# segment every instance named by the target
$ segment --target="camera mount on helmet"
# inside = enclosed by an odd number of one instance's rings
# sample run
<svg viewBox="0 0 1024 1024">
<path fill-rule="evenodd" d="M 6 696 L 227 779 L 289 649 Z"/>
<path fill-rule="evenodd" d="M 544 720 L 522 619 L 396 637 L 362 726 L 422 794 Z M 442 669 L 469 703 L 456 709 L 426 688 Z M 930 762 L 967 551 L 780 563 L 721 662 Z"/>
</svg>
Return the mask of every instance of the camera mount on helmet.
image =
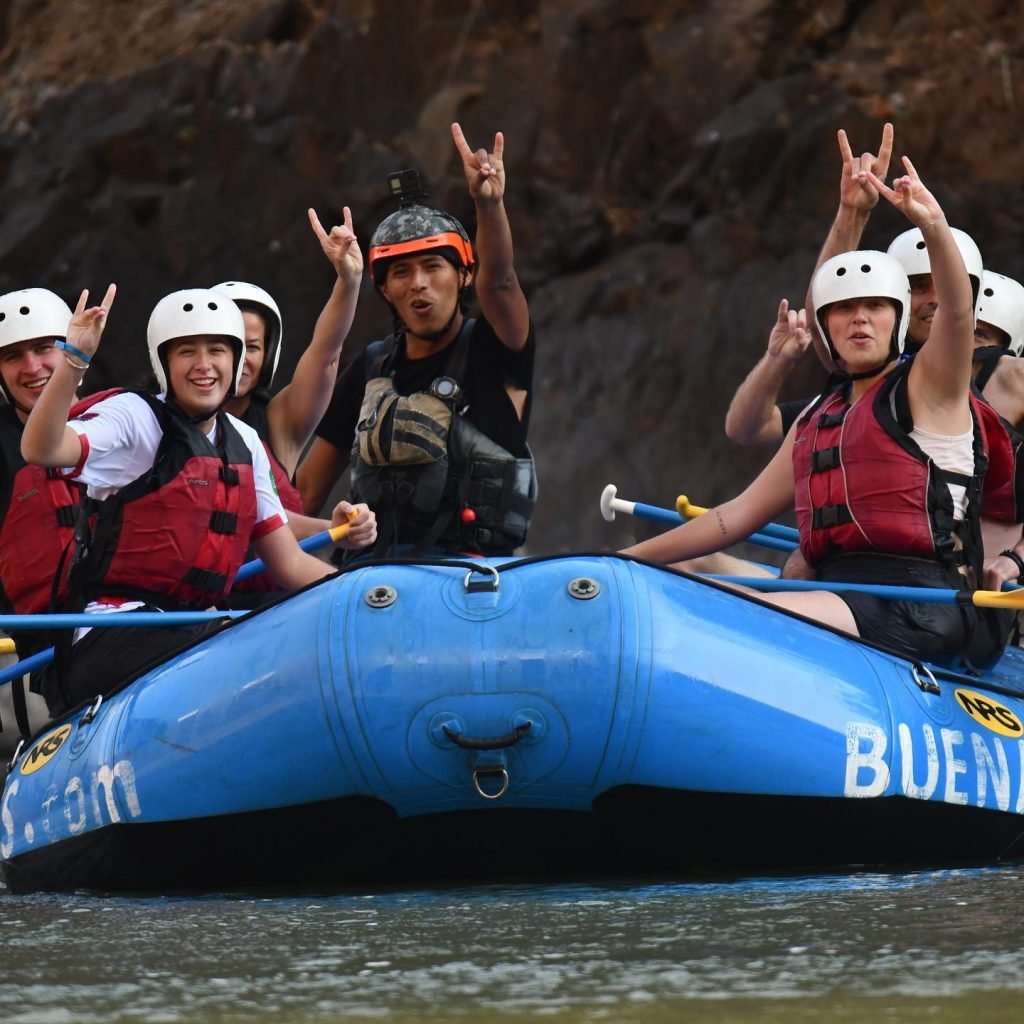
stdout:
<svg viewBox="0 0 1024 1024">
<path fill-rule="evenodd" d="M 388 184 L 393 196 L 398 199 L 400 208 L 416 204 L 427 198 L 429 194 L 423 183 L 417 170 L 410 168 L 390 173 L 388 177 Z"/>
</svg>

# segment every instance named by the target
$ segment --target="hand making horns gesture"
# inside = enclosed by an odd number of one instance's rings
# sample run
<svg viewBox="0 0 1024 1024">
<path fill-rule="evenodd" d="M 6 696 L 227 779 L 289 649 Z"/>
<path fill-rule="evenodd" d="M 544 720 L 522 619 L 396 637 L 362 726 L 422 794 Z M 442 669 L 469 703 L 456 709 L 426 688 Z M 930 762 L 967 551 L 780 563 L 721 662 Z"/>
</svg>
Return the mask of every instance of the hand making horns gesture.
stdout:
<svg viewBox="0 0 1024 1024">
<path fill-rule="evenodd" d="M 326 256 L 334 267 L 340 279 L 356 283 L 360 280 L 363 270 L 363 259 L 353 227 L 350 208 L 346 205 L 343 209 L 343 225 L 334 225 L 329 233 L 325 231 L 315 211 L 311 208 L 307 211 L 310 224 L 319 241 Z"/>
<path fill-rule="evenodd" d="M 883 180 L 887 175 L 893 147 L 893 125 L 887 121 L 883 127 L 881 142 L 877 156 L 867 151 L 858 157 L 853 155 L 846 132 L 840 128 L 838 132 L 838 143 L 843 162 L 840 191 L 840 205 L 868 212 L 877 204 L 879 192 L 869 179 L 861 175 L 861 171 L 870 171 Z"/>
<path fill-rule="evenodd" d="M 116 284 L 110 284 L 100 305 L 86 308 L 89 295 L 88 289 L 83 290 L 80 295 L 68 328 L 66 342 L 91 358 L 98 348 L 108 315 L 116 294 Z"/>
<path fill-rule="evenodd" d="M 908 173 L 895 179 L 891 189 L 869 169 L 860 171 L 859 175 L 868 181 L 894 206 L 905 214 L 911 222 L 922 229 L 945 221 L 945 216 L 939 203 L 924 185 L 909 158 L 905 156 L 901 159 Z"/>
<path fill-rule="evenodd" d="M 503 162 L 504 138 L 500 131 L 495 134 L 493 151 L 490 155 L 484 148 L 472 152 L 459 124 L 454 122 L 451 127 L 454 141 L 462 161 L 471 197 L 476 201 L 486 201 L 497 202 L 503 198 L 505 187 L 505 174 Z"/>
</svg>

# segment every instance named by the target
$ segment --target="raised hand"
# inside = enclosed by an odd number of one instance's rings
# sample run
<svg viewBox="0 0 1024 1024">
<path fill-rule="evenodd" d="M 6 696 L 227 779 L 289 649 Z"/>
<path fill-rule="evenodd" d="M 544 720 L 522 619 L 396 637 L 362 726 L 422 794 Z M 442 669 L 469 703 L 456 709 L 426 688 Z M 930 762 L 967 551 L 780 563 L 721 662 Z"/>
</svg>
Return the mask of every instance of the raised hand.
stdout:
<svg viewBox="0 0 1024 1024">
<path fill-rule="evenodd" d="M 98 348 L 108 315 L 116 294 L 116 284 L 110 284 L 100 305 L 87 308 L 89 293 L 87 289 L 81 292 L 68 328 L 66 339 L 68 343 L 89 357 L 93 356 Z"/>
<path fill-rule="evenodd" d="M 502 132 L 495 133 L 493 151 L 490 155 L 482 148 L 474 152 L 470 148 L 459 124 L 454 122 L 451 127 L 454 141 L 462 161 L 471 197 L 476 201 L 496 202 L 502 199 L 505 189 L 505 174 L 503 162 L 504 141 Z"/>
<path fill-rule="evenodd" d="M 877 189 L 868 178 L 862 176 L 861 171 L 870 171 L 879 178 L 884 179 L 888 172 L 893 144 L 893 125 L 887 121 L 883 126 L 882 137 L 877 157 L 868 151 L 859 156 L 854 156 L 845 130 L 838 130 L 838 143 L 843 162 L 840 190 L 840 204 L 860 210 L 869 211 L 877 204 L 879 193 Z"/>
<path fill-rule="evenodd" d="M 811 341 L 811 333 L 808 329 L 806 309 L 791 310 L 787 299 L 782 299 L 778 309 L 777 320 L 770 333 L 767 352 L 771 356 L 794 362 L 803 355 Z"/>
<path fill-rule="evenodd" d="M 346 206 L 343 209 L 343 224 L 333 226 L 329 233 L 325 231 L 315 211 L 311 207 L 308 211 L 309 222 L 321 245 L 325 255 L 334 267 L 339 277 L 354 282 L 358 282 L 363 272 L 363 259 L 353 227 L 350 208 Z"/>
<path fill-rule="evenodd" d="M 861 170 L 860 175 L 864 177 L 894 206 L 905 214 L 911 222 L 922 229 L 934 224 L 944 221 L 945 217 L 940 205 L 923 183 L 909 158 L 905 156 L 901 159 L 908 174 L 895 178 L 891 189 L 870 170 Z"/>
</svg>

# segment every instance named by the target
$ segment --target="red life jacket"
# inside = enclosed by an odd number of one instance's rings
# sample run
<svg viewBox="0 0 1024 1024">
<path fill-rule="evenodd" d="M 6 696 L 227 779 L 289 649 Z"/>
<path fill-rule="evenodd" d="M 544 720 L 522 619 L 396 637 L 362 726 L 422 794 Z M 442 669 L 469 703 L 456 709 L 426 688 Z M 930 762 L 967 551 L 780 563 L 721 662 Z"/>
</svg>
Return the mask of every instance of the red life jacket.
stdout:
<svg viewBox="0 0 1024 1024">
<path fill-rule="evenodd" d="M 3 464 L 0 488 L 0 601 L 5 611 L 26 614 L 46 613 L 59 607 L 67 595 L 67 580 L 76 522 L 81 506 L 82 488 L 76 483 L 62 478 L 57 470 L 26 464 L 20 450 L 23 425 L 12 405 L 0 407 L 0 458 Z M 74 418 L 115 391 L 104 391 L 81 400 L 72 407 L 69 418 Z"/>
<path fill-rule="evenodd" d="M 980 570 L 979 499 L 981 475 L 987 465 L 984 435 L 973 407 L 975 474 L 970 476 L 948 472 L 937 467 L 909 435 L 913 425 L 906 396 L 907 361 L 880 379 L 851 407 L 845 389 L 826 394 L 798 424 L 793 452 L 796 508 L 802 555 L 815 567 L 836 554 L 870 551 L 957 563 L 965 560 Z M 968 508 L 965 520 L 955 521 L 949 483 L 966 486 Z M 956 552 L 954 538 L 962 540 L 962 551 Z"/>
<path fill-rule="evenodd" d="M 300 494 L 288 478 L 283 467 L 277 459 L 268 443 L 264 439 L 263 444 L 269 459 L 276 489 L 283 506 L 289 512 L 304 514 L 303 506 Z M 233 593 L 265 593 L 281 590 L 280 585 L 270 572 L 265 571 L 234 584 L 232 588 Z M 256 554 L 251 549 L 247 555 L 247 560 L 257 558 Z"/>
<path fill-rule="evenodd" d="M 986 402 L 983 397 L 975 392 L 971 397 L 985 434 L 990 464 L 983 483 L 982 511 L 986 519 L 1009 524 L 1024 522 L 1024 437 Z"/>
<path fill-rule="evenodd" d="M 174 406 L 140 393 L 156 416 L 163 433 L 152 468 L 107 499 L 94 503 L 97 510 L 91 537 L 71 584 L 78 601 L 120 597 L 137 599 L 166 608 L 206 608 L 225 597 L 245 556 L 256 520 L 257 506 L 251 451 L 225 415 L 218 415 L 220 443 L 216 446 Z"/>
</svg>

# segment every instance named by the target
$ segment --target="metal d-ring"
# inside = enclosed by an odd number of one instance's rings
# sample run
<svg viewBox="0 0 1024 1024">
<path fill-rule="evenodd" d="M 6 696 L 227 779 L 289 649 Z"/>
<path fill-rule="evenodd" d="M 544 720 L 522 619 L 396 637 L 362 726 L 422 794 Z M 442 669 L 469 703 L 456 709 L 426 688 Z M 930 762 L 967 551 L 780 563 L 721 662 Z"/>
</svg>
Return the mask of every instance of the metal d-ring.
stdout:
<svg viewBox="0 0 1024 1024">
<path fill-rule="evenodd" d="M 939 685 L 934 675 L 928 667 L 915 662 L 912 666 L 912 675 L 916 683 L 923 692 L 934 694 L 942 694 Z M 919 671 L 924 673 L 927 678 L 922 680 Z"/>
<path fill-rule="evenodd" d="M 501 798 L 507 791 L 509 784 L 509 776 L 505 766 L 479 766 L 473 769 L 472 780 L 477 793 L 483 798 L 489 800 L 496 800 Z M 495 776 L 500 776 L 502 781 L 501 789 L 496 793 L 491 794 L 484 791 L 480 784 L 480 775 Z"/>
<path fill-rule="evenodd" d="M 498 592 L 500 581 L 497 569 L 491 565 L 483 564 L 469 570 L 464 580 L 464 588 L 469 593 L 483 591 Z M 487 580 L 471 583 L 474 573 L 489 573 L 491 578 Z"/>
<path fill-rule="evenodd" d="M 25 746 L 26 741 L 25 737 L 21 737 L 15 749 L 12 757 L 8 764 L 8 772 L 13 772 L 14 769 L 20 755 Z"/>
<path fill-rule="evenodd" d="M 95 718 L 103 701 L 103 694 L 98 694 L 93 702 L 77 724 L 79 728 L 92 722 Z"/>
</svg>

